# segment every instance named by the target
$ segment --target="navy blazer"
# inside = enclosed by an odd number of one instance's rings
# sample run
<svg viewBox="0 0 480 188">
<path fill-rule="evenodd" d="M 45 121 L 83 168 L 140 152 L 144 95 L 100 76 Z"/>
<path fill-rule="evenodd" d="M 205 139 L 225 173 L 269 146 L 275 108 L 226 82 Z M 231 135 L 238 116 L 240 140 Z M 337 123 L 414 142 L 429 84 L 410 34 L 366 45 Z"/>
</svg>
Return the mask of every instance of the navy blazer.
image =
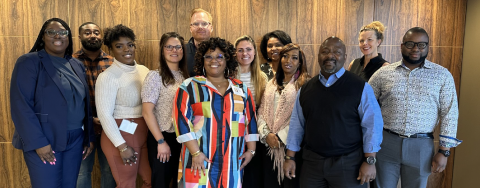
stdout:
<svg viewBox="0 0 480 188">
<path fill-rule="evenodd" d="M 12 120 L 15 126 L 15 130 L 12 143 L 15 148 L 21 149 L 25 152 L 37 149 L 50 144 L 53 151 L 65 151 L 67 144 L 67 102 L 64 96 L 65 92 L 62 86 L 58 72 L 45 50 L 25 54 L 18 58 L 12 74 L 10 89 L 10 103 Z M 80 61 L 69 56 L 67 58 L 73 70 L 83 83 L 86 93 L 84 125 L 84 145 L 87 146 L 95 140 L 90 104 L 89 88 L 86 81 L 86 77 L 84 65 Z"/>
</svg>

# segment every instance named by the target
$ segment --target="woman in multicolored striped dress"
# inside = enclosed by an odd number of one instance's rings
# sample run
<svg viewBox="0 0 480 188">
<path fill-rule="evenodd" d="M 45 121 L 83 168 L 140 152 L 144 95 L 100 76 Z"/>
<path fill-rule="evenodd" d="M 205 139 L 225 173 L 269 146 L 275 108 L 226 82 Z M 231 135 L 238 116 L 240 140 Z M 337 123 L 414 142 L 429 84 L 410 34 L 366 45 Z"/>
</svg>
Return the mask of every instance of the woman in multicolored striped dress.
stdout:
<svg viewBox="0 0 480 188">
<path fill-rule="evenodd" d="M 213 38 L 200 44 L 195 57 L 196 64 L 194 69 L 197 75 L 184 81 L 178 90 L 174 100 L 174 105 L 172 114 L 178 141 L 183 144 L 181 156 L 183 164 L 183 176 L 179 185 L 186 188 L 195 187 L 242 187 L 243 169 L 250 161 L 255 153 L 255 148 L 258 137 L 255 113 L 255 104 L 250 91 L 241 81 L 234 78 L 238 64 L 236 60 L 235 49 L 232 44 L 220 38 Z"/>
</svg>

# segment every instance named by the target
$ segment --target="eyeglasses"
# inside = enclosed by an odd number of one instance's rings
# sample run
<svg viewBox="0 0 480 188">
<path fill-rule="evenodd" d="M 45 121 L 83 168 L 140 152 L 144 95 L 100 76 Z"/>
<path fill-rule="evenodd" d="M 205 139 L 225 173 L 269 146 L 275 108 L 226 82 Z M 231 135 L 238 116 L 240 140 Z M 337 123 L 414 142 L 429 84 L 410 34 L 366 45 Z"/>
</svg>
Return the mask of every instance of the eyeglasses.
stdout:
<svg viewBox="0 0 480 188">
<path fill-rule="evenodd" d="M 178 51 L 182 49 L 182 46 L 181 45 L 171 46 L 173 45 L 169 45 L 167 46 L 163 46 L 165 47 L 167 51 L 173 51 L 171 50 L 176 49 L 176 51 Z"/>
<path fill-rule="evenodd" d="M 420 42 L 406 41 L 408 42 L 404 42 L 403 44 L 406 48 L 411 49 L 415 47 L 415 44 L 419 49 L 423 49 L 427 47 L 428 46 L 428 42 Z"/>
<path fill-rule="evenodd" d="M 208 22 L 196 22 L 189 24 L 195 28 L 199 28 L 197 27 L 204 28 L 208 27 L 208 26 L 212 23 Z"/>
<path fill-rule="evenodd" d="M 206 61 L 213 61 L 211 60 L 216 59 L 216 61 L 221 61 L 225 59 L 225 57 L 221 54 L 220 54 L 216 57 L 209 55 L 207 55 L 203 56 Z"/>
<path fill-rule="evenodd" d="M 44 33 L 48 34 L 46 35 L 52 38 L 54 38 L 57 34 L 62 38 L 66 38 L 68 36 L 69 32 L 68 30 L 62 30 L 56 31 L 53 29 L 48 29 L 44 31 L 46 32 Z"/>
</svg>

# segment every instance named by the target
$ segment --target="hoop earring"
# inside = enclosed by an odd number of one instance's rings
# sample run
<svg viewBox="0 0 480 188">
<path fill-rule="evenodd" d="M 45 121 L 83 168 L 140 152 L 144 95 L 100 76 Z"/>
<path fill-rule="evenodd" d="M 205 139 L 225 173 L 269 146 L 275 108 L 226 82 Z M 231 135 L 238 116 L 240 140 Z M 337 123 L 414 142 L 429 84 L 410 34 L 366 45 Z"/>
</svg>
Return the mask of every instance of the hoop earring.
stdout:
<svg viewBox="0 0 480 188">
<path fill-rule="evenodd" d="M 203 75 L 206 76 L 205 72 L 205 68 L 203 66 Z"/>
<path fill-rule="evenodd" d="M 229 72 L 229 69 L 227 68 L 224 70 L 224 74 L 225 74 L 225 70 L 227 70 L 228 72 L 228 73 L 224 76 L 229 77 L 230 73 Z"/>
</svg>

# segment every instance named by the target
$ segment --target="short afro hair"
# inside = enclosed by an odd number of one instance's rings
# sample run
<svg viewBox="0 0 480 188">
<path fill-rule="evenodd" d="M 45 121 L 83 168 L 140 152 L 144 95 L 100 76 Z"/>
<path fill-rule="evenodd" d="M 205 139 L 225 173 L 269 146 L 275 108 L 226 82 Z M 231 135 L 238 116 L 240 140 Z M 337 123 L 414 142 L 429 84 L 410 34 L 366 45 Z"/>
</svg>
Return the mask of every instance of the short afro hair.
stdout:
<svg viewBox="0 0 480 188">
<path fill-rule="evenodd" d="M 106 28 L 104 32 L 104 46 L 105 44 L 108 48 L 112 49 L 112 42 L 115 41 L 119 40 L 120 37 L 126 37 L 132 40 L 133 41 L 135 41 L 135 35 L 132 29 L 128 28 L 128 27 L 121 24 L 120 24 L 110 28 Z"/>
</svg>

